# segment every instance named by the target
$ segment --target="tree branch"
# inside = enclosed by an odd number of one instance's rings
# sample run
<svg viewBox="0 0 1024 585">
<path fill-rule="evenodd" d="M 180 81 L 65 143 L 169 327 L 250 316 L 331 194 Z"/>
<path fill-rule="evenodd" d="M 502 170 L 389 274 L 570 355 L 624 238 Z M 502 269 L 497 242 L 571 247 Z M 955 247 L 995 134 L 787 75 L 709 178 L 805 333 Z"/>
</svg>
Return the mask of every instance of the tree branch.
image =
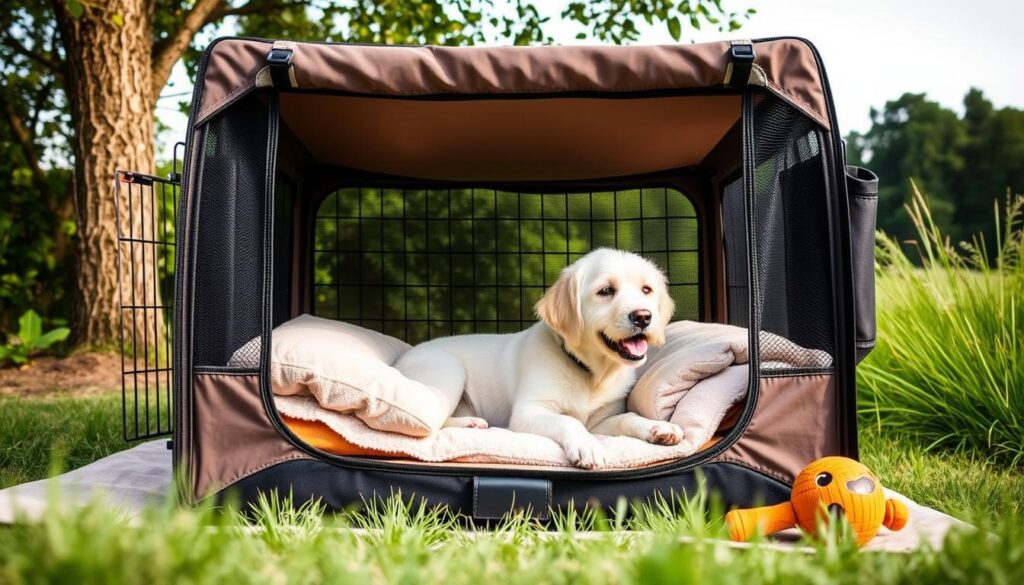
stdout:
<svg viewBox="0 0 1024 585">
<path fill-rule="evenodd" d="M 193 37 L 202 27 L 211 22 L 211 14 L 218 8 L 227 8 L 224 0 L 197 0 L 193 7 L 185 17 L 180 27 L 169 35 L 167 39 L 154 44 L 152 64 L 152 95 L 154 100 L 158 97 L 160 92 L 166 84 L 174 65 L 181 57 L 188 47 Z"/>
<path fill-rule="evenodd" d="M 45 200 L 49 200 L 49 187 L 46 174 L 41 168 L 31 133 L 25 124 L 22 118 L 15 109 L 13 104 L 8 100 L 6 95 L 0 93 L 0 105 L 13 135 L 23 152 L 26 163 L 31 172 L 35 186 Z"/>
<path fill-rule="evenodd" d="M 63 77 L 64 73 L 64 65 L 63 63 L 45 55 L 38 53 L 27 48 L 22 44 L 8 32 L 3 37 L 3 44 L 11 49 L 15 52 L 43 66 L 59 77 Z"/>
<path fill-rule="evenodd" d="M 47 102 L 51 95 L 54 88 L 52 79 L 40 88 L 35 100 L 35 105 L 32 111 L 32 114 L 27 124 L 27 128 L 34 134 L 41 114 L 47 108 Z"/>
</svg>

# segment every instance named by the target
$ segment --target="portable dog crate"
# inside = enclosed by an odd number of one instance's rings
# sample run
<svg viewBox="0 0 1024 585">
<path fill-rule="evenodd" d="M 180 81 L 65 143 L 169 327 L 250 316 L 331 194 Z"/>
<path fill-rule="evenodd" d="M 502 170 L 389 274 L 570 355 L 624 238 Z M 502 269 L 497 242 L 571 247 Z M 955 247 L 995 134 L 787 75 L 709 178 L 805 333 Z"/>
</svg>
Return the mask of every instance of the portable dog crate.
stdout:
<svg viewBox="0 0 1024 585">
<path fill-rule="evenodd" d="M 796 473 L 814 458 L 836 454 L 856 457 L 855 368 L 874 338 L 873 247 L 876 182 L 868 171 L 848 168 L 820 55 L 810 43 L 796 37 L 680 46 L 483 48 L 387 47 L 226 38 L 214 42 L 202 56 L 193 98 L 177 206 L 171 349 L 125 366 L 127 435 L 151 436 L 167 429 L 166 394 L 156 424 L 139 418 L 153 408 L 138 401 L 167 390 L 167 356 L 173 356 L 173 452 L 186 499 L 194 501 L 232 491 L 245 502 L 261 491 L 293 492 L 297 501 L 317 497 L 334 510 L 397 490 L 481 518 L 527 499 L 538 509 L 590 502 L 611 507 L 619 497 L 642 499 L 692 489 L 700 475 L 729 505 L 782 501 Z M 453 463 L 440 464 L 329 454 L 304 443 L 280 418 L 269 386 L 268 363 L 273 327 L 304 313 L 355 323 L 413 343 L 449 334 L 518 331 L 533 323 L 532 305 L 564 266 L 599 245 L 637 251 L 665 269 L 678 318 L 741 325 L 750 329 L 750 388 L 736 424 L 713 445 L 686 459 L 629 470 L 592 471 Z M 769 331 L 806 348 L 827 351 L 831 363 L 811 369 L 761 364 L 758 331 Z M 121 233 L 122 258 L 138 262 L 137 245 L 168 249 L 167 233 L 143 228 L 141 236 Z M 130 190 L 165 188 L 175 182 L 128 174 L 117 198 L 130 208 L 148 199 Z M 147 325 L 164 315 L 156 293 L 125 303 L 124 316 Z M 246 367 L 231 358 L 250 350 Z"/>
</svg>

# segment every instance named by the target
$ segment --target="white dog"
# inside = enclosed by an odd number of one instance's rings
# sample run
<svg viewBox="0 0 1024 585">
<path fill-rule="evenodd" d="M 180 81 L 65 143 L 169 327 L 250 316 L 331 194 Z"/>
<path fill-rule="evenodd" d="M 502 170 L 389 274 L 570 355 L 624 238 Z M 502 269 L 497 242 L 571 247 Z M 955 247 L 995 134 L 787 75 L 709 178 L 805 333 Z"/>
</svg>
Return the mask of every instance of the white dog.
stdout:
<svg viewBox="0 0 1024 585">
<path fill-rule="evenodd" d="M 435 388 L 447 403 L 452 414 L 444 426 L 487 428 L 488 424 L 547 436 L 560 444 L 573 464 L 592 470 L 606 465 L 606 455 L 600 442 L 590 433 L 628 436 L 659 444 L 676 444 L 683 439 L 683 431 L 675 424 L 647 419 L 625 409 L 626 397 L 635 380 L 635 368 L 645 362 L 648 345 L 664 343 L 664 330 L 674 309 L 664 275 L 650 262 L 634 254 L 610 249 L 597 249 L 568 267 L 534 307 L 541 321 L 522 332 L 511 334 L 481 334 L 441 338 L 422 343 L 403 355 L 396 366 L 404 375 Z"/>
</svg>

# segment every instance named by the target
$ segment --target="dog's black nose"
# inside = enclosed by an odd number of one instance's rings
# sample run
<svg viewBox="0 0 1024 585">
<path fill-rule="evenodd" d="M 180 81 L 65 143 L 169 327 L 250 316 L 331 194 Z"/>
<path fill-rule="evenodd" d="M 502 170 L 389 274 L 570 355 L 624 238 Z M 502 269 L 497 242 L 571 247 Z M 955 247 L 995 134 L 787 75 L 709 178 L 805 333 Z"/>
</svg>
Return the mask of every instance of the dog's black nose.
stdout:
<svg viewBox="0 0 1024 585">
<path fill-rule="evenodd" d="M 636 310 L 631 312 L 629 316 L 631 322 L 636 326 L 643 329 L 649 326 L 652 316 L 650 311 L 646 310 Z"/>
</svg>

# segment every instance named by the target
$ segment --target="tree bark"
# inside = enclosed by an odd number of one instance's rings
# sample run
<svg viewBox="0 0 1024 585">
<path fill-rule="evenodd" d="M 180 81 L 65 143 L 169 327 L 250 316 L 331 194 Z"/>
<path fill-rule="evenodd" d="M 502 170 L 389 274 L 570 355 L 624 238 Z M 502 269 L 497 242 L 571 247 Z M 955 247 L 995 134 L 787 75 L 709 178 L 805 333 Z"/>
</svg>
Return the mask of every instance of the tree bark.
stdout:
<svg viewBox="0 0 1024 585">
<path fill-rule="evenodd" d="M 154 172 L 154 107 L 151 60 L 153 4 L 146 0 L 111 0 L 101 3 L 85 3 L 82 15 L 72 18 L 62 0 L 52 0 L 67 58 L 66 93 L 70 102 L 74 135 L 72 149 L 75 160 L 73 191 L 77 228 L 77 271 L 72 333 L 76 345 L 90 347 L 112 347 L 120 344 L 119 298 L 137 305 L 161 305 L 158 288 L 141 280 L 142 270 L 151 281 L 156 274 L 156 258 L 146 246 L 137 246 L 131 257 L 122 255 L 122 262 L 131 262 L 135 268 L 135 281 L 119 291 L 118 275 L 117 213 L 112 189 L 114 169 Z M 137 197 L 129 202 L 127 189 L 121 189 L 122 232 L 130 226 L 136 237 L 153 238 L 153 208 L 147 200 L 142 207 Z M 149 312 L 148 334 L 156 337 L 150 344 L 163 338 L 162 320 Z M 143 312 L 135 312 L 135 329 L 142 333 Z M 132 276 L 125 263 L 125 285 Z M 127 217 L 129 203 L 134 206 L 130 223 Z"/>
</svg>

